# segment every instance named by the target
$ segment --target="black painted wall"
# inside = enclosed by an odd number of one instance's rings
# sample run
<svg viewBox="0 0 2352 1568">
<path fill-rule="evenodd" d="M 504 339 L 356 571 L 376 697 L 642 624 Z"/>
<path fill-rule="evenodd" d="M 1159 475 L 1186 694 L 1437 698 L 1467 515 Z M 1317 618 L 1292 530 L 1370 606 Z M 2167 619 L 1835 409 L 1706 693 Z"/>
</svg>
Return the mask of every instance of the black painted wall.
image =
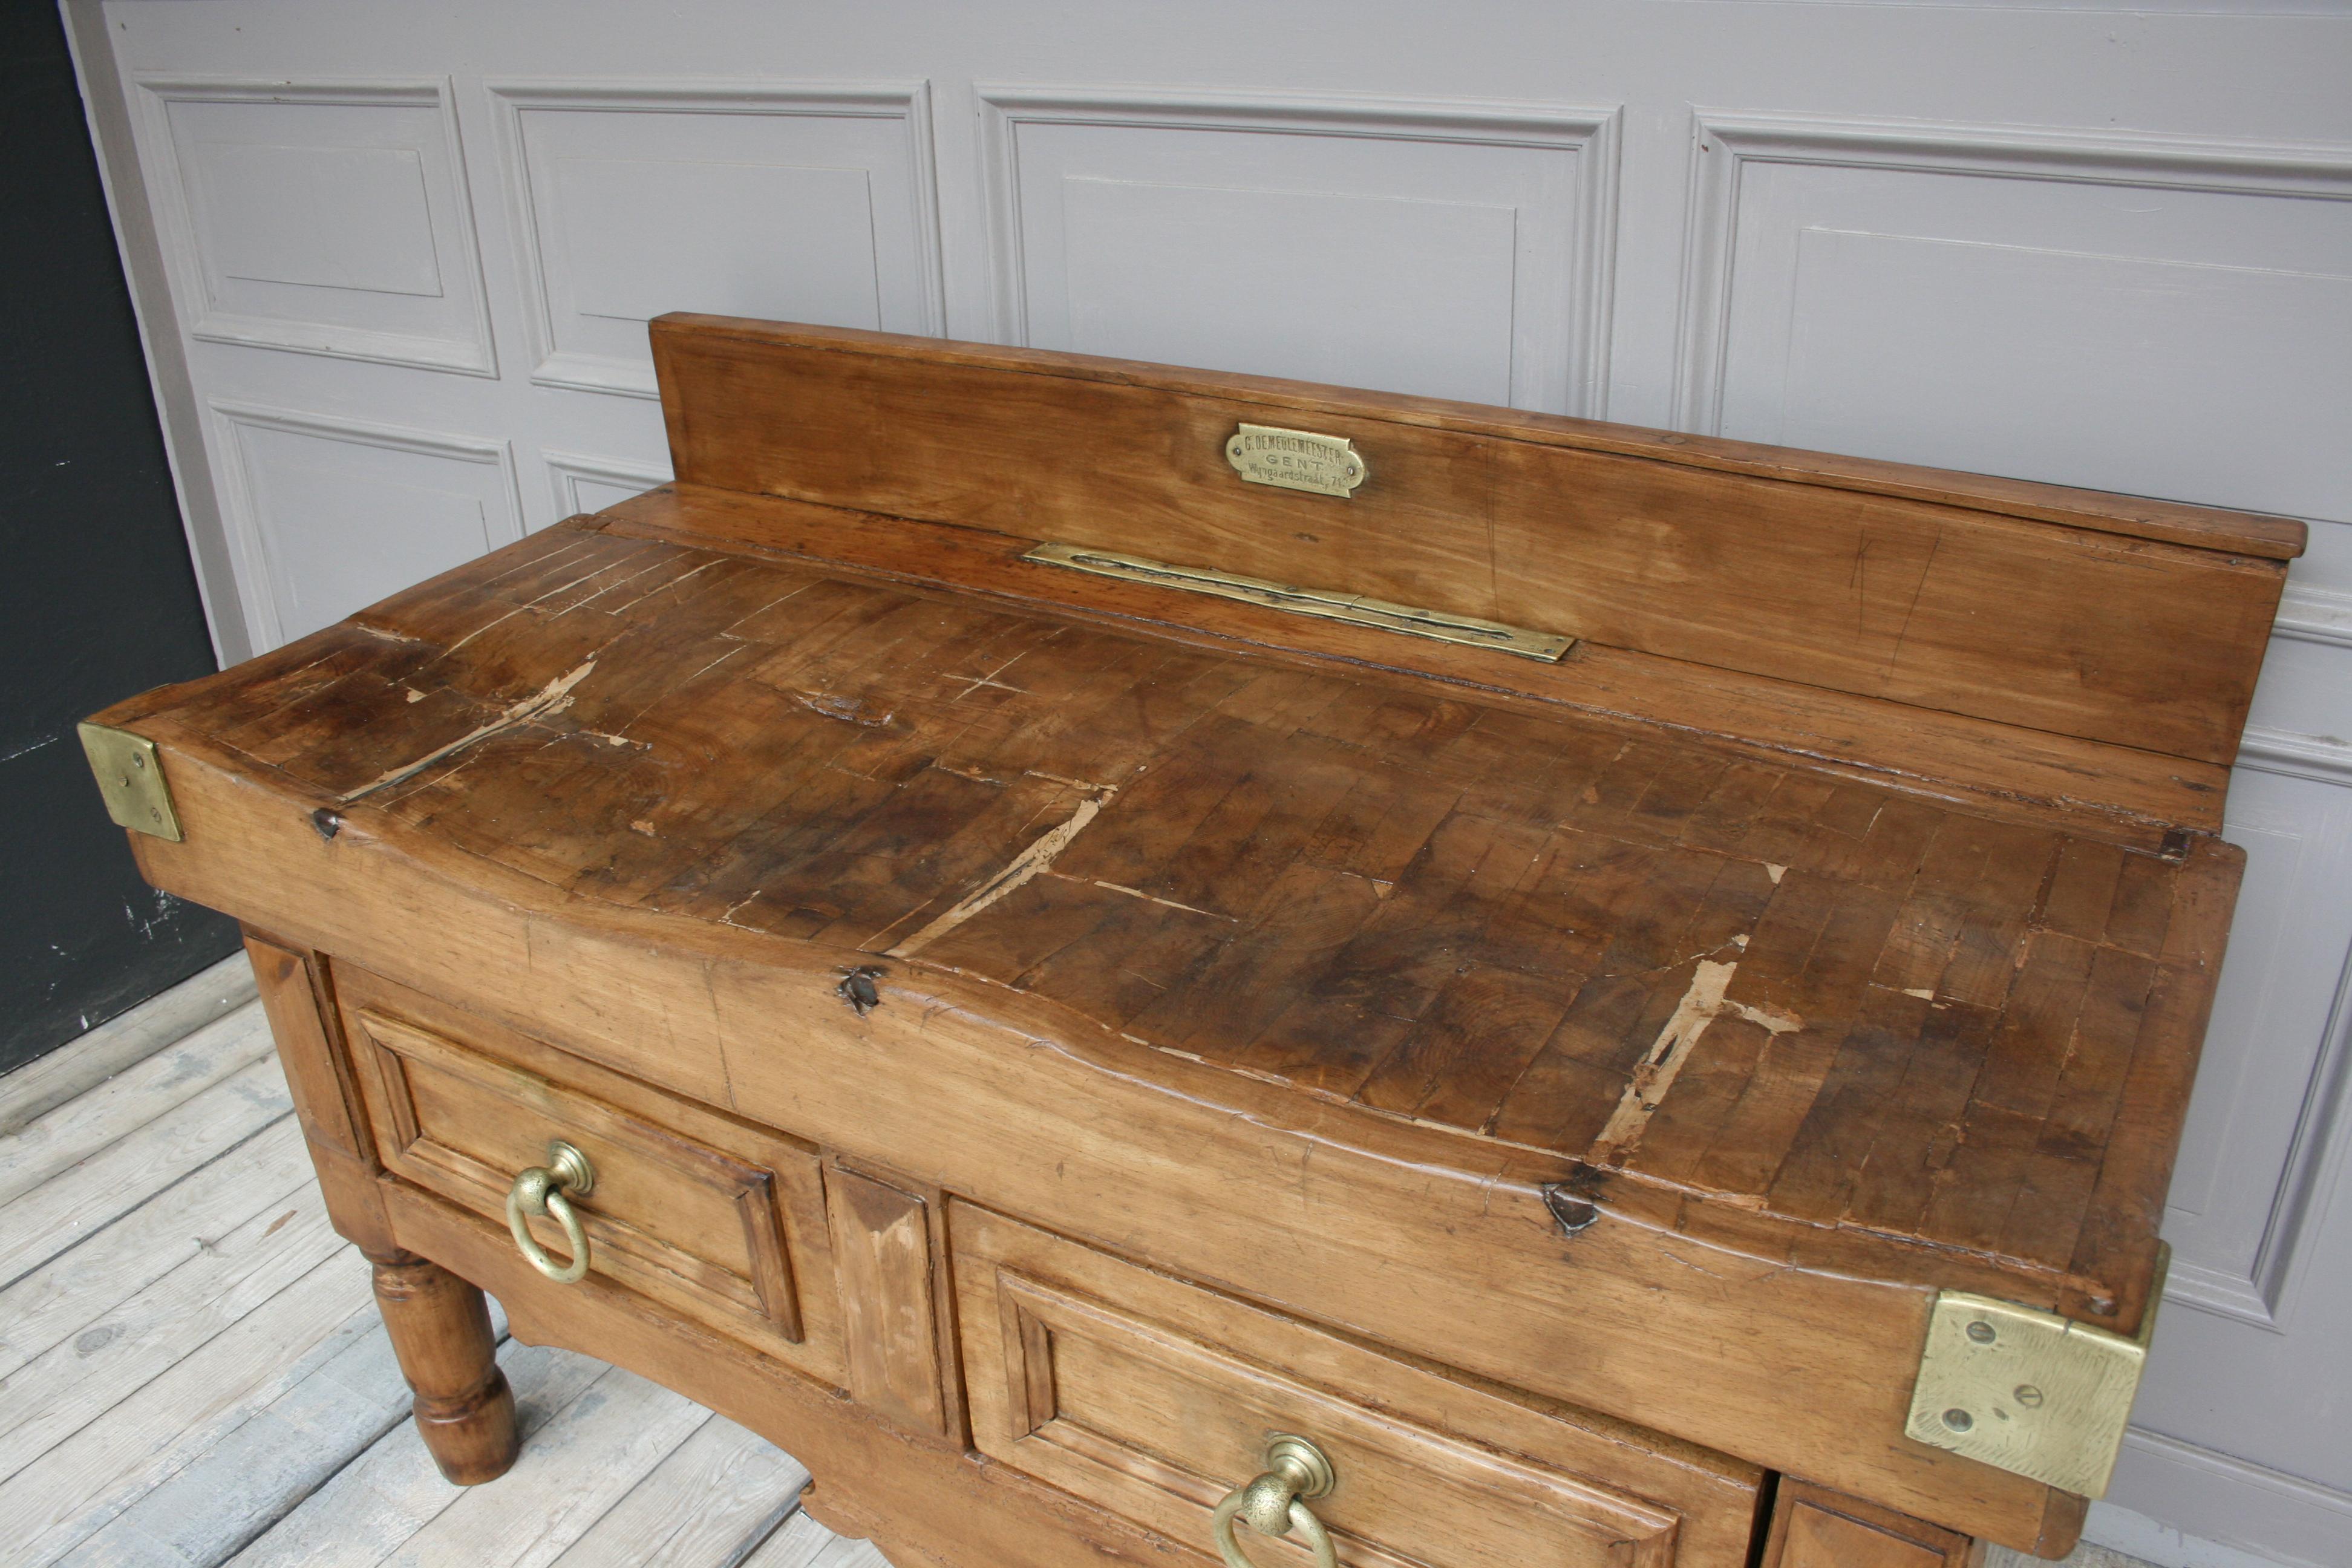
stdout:
<svg viewBox="0 0 2352 1568">
<path fill-rule="evenodd" d="M 149 889 L 98 799 L 73 726 L 116 699 L 215 668 L 132 313 L 60 21 L 52 4 L 0 4 L 0 212 L 8 216 L 0 254 L 0 1071 L 35 1057 L 229 952 L 236 934 L 226 919 Z"/>
</svg>

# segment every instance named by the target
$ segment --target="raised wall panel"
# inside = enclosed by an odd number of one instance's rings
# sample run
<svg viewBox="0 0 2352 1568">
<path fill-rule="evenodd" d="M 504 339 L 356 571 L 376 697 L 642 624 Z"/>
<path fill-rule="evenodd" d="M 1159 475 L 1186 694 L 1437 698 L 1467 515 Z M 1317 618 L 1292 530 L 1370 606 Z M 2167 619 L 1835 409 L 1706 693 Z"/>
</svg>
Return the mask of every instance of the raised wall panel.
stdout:
<svg viewBox="0 0 2352 1568">
<path fill-rule="evenodd" d="M 1701 114 L 1696 121 L 1696 163 L 1677 405 L 1686 427 L 1708 433 L 2285 513 L 2320 521 L 2297 581 L 2352 587 L 2352 444 L 2341 439 L 2342 409 L 2352 405 L 2352 156 L 2344 150 L 2195 142 L 2166 138 Z"/>
<path fill-rule="evenodd" d="M 492 83 L 518 237 L 536 383 L 651 397 L 657 394 L 644 324 L 654 315 L 678 310 L 936 335 L 945 331 L 926 87 L 921 84 L 552 84 Z"/>
<path fill-rule="evenodd" d="M 1016 343 L 1582 414 L 1599 414 L 1604 395 L 1617 153 L 1615 110 L 1521 105 L 981 87 L 1000 338 Z"/>
<path fill-rule="evenodd" d="M 245 599 L 265 646 L 277 646 L 331 623 L 395 592 L 521 536 L 520 507 L 506 443 L 302 414 L 215 399 L 211 404 L 227 510 L 238 549 Z"/>
<path fill-rule="evenodd" d="M 154 185 L 160 234 L 192 334 L 197 338 L 494 376 L 496 368 L 457 134 L 446 79 L 289 82 L 142 77 L 136 92 L 143 158 Z"/>
<path fill-rule="evenodd" d="M 556 520 L 599 511 L 668 481 L 671 477 L 667 465 L 645 465 L 552 451 L 542 453 L 553 494 Z"/>
<path fill-rule="evenodd" d="M 2327 1170 L 2352 1128 L 2329 1128 L 2327 1113 L 2343 1064 L 2347 1020 L 2341 984 L 2352 943 L 2352 748 L 2314 748 L 2307 738 L 2251 730 L 2230 790 L 2228 837 L 2247 850 L 2249 863 L 2165 1216 L 2164 1234 L 2176 1248 L 2171 1297 L 2273 1329 L 2287 1315 L 2301 1237 Z"/>
</svg>

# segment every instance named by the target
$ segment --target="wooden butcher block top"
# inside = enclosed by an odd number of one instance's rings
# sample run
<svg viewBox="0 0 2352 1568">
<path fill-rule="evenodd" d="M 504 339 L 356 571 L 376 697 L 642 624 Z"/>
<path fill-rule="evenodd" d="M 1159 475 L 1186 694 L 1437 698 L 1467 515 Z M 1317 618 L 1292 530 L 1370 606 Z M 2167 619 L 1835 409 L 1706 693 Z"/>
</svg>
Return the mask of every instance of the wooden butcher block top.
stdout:
<svg viewBox="0 0 2352 1568">
<path fill-rule="evenodd" d="M 2077 1278 L 2105 1296 L 2125 1289 L 2159 1205 L 2238 858 L 2209 837 L 2168 856 L 1735 754 L 1696 737 L 1507 706 L 1342 667 L 1297 668 L 1054 615 L 622 532 L 620 522 L 554 529 L 184 696 L 172 714 L 304 801 L 400 825 L 586 897 L 954 971 L 1054 999 L 1128 1038 L 1379 1110 L 1586 1160 L 1610 1202 L 1692 1194 L 1738 1214 L 1984 1253 L 2048 1300 Z"/>
<path fill-rule="evenodd" d="M 500 868 L 570 907 L 615 907 L 959 984 L 967 998 L 1027 994 L 1145 1078 L 1181 1059 L 1451 1135 L 1465 1165 L 1541 1156 L 1565 1226 L 1589 1204 L 1754 1253 L 1869 1279 L 1979 1289 L 2130 1333 L 2152 1282 L 2158 1221 L 2242 858 L 2216 837 L 2222 787 L 2299 524 L 1493 410 L 1055 355 L 702 318 L 664 318 L 655 335 L 679 483 L 536 535 L 236 670 L 131 702 L 106 717 L 263 789 L 333 831 Z M 1555 663 L 1022 559 L 1044 541 L 1360 594 L 1580 638 Z M 1351 439 L 1370 472 L 1351 499 L 1245 483 L 1223 445 L 1252 422 Z"/>
</svg>

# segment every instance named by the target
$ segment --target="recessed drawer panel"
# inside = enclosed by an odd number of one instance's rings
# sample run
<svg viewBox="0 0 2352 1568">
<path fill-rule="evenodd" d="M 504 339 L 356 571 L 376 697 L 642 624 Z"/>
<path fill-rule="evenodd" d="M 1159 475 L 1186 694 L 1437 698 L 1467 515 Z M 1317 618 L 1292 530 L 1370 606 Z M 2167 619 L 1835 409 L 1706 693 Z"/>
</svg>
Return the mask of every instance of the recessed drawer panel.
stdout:
<svg viewBox="0 0 2352 1568">
<path fill-rule="evenodd" d="M 1373 1568 L 1740 1568 L 1751 1546 L 1760 1476 L 1750 1467 L 1597 1416 L 1448 1373 L 1118 1260 L 984 1210 L 960 1204 L 951 1209 L 955 1272 L 975 1446 L 988 1455 L 1213 1555 L 1213 1520 L 1218 1501 L 1265 1468 L 1269 1441 L 1284 1433 L 1306 1438 L 1329 1460 L 1337 1482 L 1307 1505 L 1328 1529 L 1341 1563 Z M 1260 1564 L 1311 1563 L 1298 1534 L 1265 1538 L 1241 1526 L 1237 1542 Z"/>
<path fill-rule="evenodd" d="M 382 1160 L 392 1173 L 504 1226 L 509 1188 L 525 1168 L 547 1164 L 551 1139 L 572 1143 L 593 1163 L 593 1188 L 573 1203 L 589 1241 L 592 1270 L 775 1352 L 807 1370 L 839 1381 L 841 1352 L 820 1163 L 814 1150 L 747 1127 L 346 965 L 337 970 L 341 1008 Z M 570 1256 L 562 1226 L 543 1216 L 531 1221 L 532 1235 L 557 1261 Z"/>
</svg>

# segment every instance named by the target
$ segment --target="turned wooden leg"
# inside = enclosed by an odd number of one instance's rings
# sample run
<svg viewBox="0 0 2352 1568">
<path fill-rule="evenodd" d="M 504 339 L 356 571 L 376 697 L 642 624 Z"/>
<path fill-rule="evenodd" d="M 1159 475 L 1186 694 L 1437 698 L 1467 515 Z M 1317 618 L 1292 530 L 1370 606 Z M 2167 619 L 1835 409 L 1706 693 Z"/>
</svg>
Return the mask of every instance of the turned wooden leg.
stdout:
<svg viewBox="0 0 2352 1568">
<path fill-rule="evenodd" d="M 414 1392 L 414 1414 L 419 1431 L 443 1475 L 454 1484 L 473 1485 L 494 1479 L 512 1465 L 519 1445 L 513 1394 L 495 1360 L 495 1346 L 484 1297 L 479 1289 L 431 1261 L 405 1252 L 370 1252 L 375 1297 L 405 1379 Z"/>
</svg>

